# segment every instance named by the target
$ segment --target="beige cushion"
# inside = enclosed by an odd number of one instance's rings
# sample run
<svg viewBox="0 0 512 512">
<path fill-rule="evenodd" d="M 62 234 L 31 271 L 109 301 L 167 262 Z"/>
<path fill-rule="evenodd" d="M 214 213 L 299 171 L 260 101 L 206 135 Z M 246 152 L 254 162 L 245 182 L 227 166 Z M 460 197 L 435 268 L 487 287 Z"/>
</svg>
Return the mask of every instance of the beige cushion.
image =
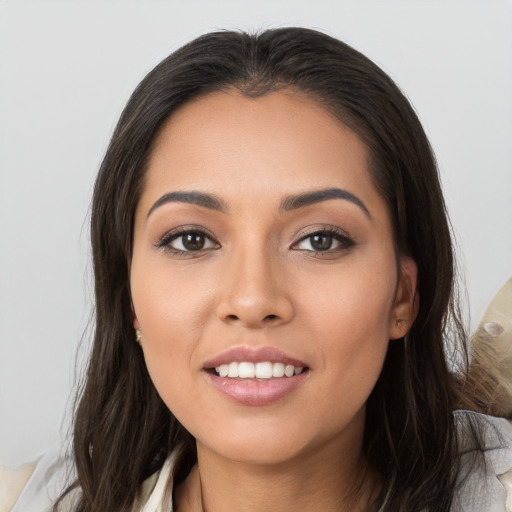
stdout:
<svg viewBox="0 0 512 512">
<path fill-rule="evenodd" d="M 34 471 L 36 463 L 26 464 L 14 470 L 0 466 L 0 512 L 9 512 L 18 498 L 23 488 Z"/>
<path fill-rule="evenodd" d="M 472 376 L 478 381 L 485 382 L 487 388 L 491 389 L 487 402 L 489 408 L 488 412 L 493 415 L 507 417 L 512 419 L 512 279 L 509 279 L 496 294 L 487 308 L 473 338 L 474 348 L 473 361 L 471 367 Z"/>
</svg>

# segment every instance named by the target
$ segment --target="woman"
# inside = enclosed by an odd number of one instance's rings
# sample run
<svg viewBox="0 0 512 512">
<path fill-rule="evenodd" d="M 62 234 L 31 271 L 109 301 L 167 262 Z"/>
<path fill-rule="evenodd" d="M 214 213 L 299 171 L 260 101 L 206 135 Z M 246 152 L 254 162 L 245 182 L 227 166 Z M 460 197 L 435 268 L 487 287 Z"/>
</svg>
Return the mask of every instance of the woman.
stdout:
<svg viewBox="0 0 512 512">
<path fill-rule="evenodd" d="M 122 114 L 96 181 L 91 222 L 96 294 L 96 334 L 86 379 L 76 407 L 71 484 L 63 490 L 64 466 L 49 455 L 40 462 L 23 492 L 29 497 L 41 474 L 61 494 L 54 510 L 92 511 L 161 510 L 194 511 L 264 510 L 404 511 L 504 510 L 505 492 L 496 475 L 512 470 L 511 429 L 507 421 L 454 410 L 473 407 L 473 397 L 463 395 L 464 369 L 450 372 L 445 355 L 447 342 L 463 348 L 465 340 L 453 294 L 454 267 L 449 227 L 432 151 L 413 109 L 388 76 L 361 54 L 333 38 L 307 29 L 284 28 L 253 35 L 224 31 L 199 37 L 163 61 L 139 85 Z M 475 482 L 489 490 L 489 496 L 475 492 Z M 13 511 L 29 501 L 21 496 Z"/>
</svg>

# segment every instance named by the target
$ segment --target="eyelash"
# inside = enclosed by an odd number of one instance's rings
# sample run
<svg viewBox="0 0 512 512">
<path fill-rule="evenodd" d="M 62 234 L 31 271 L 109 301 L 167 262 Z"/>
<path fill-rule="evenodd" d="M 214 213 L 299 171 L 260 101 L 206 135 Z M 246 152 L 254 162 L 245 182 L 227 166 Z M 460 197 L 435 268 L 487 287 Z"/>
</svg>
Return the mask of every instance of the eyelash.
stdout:
<svg viewBox="0 0 512 512">
<path fill-rule="evenodd" d="M 219 247 L 220 246 L 213 236 L 202 228 L 193 226 L 186 226 L 174 229 L 164 234 L 162 238 L 155 244 L 156 247 L 172 254 L 171 255 L 188 257 L 201 254 L 206 250 Z M 203 237 L 208 242 L 212 243 L 215 247 L 202 248 L 196 251 L 177 249 L 172 247 L 171 243 L 187 235 L 198 235 Z"/>
<path fill-rule="evenodd" d="M 355 241 L 344 232 L 331 226 L 327 226 L 321 229 L 317 229 L 307 234 L 301 234 L 299 240 L 292 245 L 292 249 L 302 242 L 303 242 L 317 235 L 328 237 L 340 243 L 341 247 L 333 249 L 329 247 L 328 249 L 324 250 L 302 249 L 293 249 L 296 250 L 303 250 L 312 253 L 316 257 L 321 257 L 324 255 L 343 252 L 348 250 L 355 245 Z"/>
<path fill-rule="evenodd" d="M 156 247 L 172 254 L 171 255 L 188 257 L 201 254 L 206 250 L 220 247 L 220 245 L 210 233 L 206 232 L 203 228 L 192 226 L 186 226 L 167 232 L 155 245 Z M 321 257 L 325 254 L 330 254 L 342 252 L 349 250 L 356 243 L 346 233 L 338 229 L 331 227 L 323 227 L 325 228 L 315 230 L 306 234 L 301 234 L 299 240 L 291 246 L 292 250 L 303 251 L 311 253 L 316 257 Z M 198 235 L 203 237 L 210 243 L 214 245 L 214 247 L 201 248 L 196 251 L 192 250 L 183 250 L 172 247 L 171 243 L 186 235 Z M 330 238 L 340 243 L 341 247 L 333 249 L 330 247 L 324 250 L 304 249 L 297 248 L 297 245 L 315 236 L 322 236 Z"/>
</svg>

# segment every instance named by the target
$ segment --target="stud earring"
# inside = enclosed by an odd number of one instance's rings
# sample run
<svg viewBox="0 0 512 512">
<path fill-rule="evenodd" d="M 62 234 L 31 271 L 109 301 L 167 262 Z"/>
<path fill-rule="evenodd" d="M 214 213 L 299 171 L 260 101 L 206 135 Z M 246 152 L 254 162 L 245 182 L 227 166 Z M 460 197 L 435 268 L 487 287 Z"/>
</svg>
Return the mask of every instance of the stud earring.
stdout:
<svg viewBox="0 0 512 512">
<path fill-rule="evenodd" d="M 140 327 L 138 328 L 137 328 L 135 332 L 136 332 L 136 341 L 140 344 L 141 344 L 142 336 L 142 332 Z"/>
</svg>

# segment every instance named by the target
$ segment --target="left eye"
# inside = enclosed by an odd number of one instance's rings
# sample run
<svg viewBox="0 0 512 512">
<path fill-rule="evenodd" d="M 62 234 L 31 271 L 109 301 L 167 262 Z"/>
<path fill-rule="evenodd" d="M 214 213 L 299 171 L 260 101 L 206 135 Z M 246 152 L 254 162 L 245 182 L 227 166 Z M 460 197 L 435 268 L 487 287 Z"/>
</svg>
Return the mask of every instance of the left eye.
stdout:
<svg viewBox="0 0 512 512">
<path fill-rule="evenodd" d="M 348 248 L 354 243 L 348 237 L 339 233 L 322 231 L 314 233 L 303 238 L 294 246 L 298 249 L 307 251 L 322 252 L 332 250 L 339 250 Z"/>
<path fill-rule="evenodd" d="M 196 231 L 190 231 L 173 235 L 166 241 L 165 245 L 170 248 L 176 251 L 187 252 L 199 251 L 201 250 L 214 248 L 216 245 L 206 234 Z"/>
</svg>

